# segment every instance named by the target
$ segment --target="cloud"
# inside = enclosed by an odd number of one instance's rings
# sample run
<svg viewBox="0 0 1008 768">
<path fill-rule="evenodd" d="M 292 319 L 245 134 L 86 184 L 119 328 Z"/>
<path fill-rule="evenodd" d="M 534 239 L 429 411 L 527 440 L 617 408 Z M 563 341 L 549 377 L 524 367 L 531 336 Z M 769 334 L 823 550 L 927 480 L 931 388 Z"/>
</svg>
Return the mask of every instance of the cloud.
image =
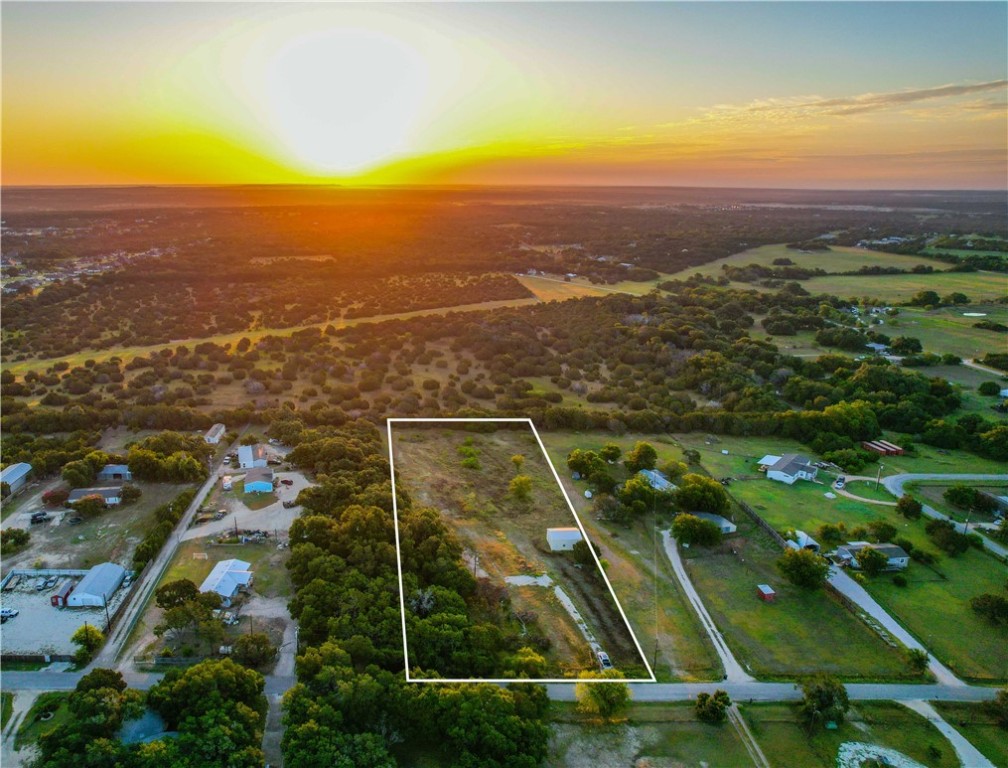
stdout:
<svg viewBox="0 0 1008 768">
<path fill-rule="evenodd" d="M 979 93 L 1008 90 L 1008 80 L 1001 79 L 987 82 L 970 84 L 951 84 L 928 88 L 882 93 L 867 93 L 848 97 L 830 98 L 811 96 L 758 100 L 745 105 L 717 105 L 706 115 L 709 119 L 748 119 L 759 117 L 783 122 L 818 116 L 847 116 L 903 107 L 925 101 L 948 99 Z M 1001 102 L 991 101 L 990 106 Z"/>
</svg>

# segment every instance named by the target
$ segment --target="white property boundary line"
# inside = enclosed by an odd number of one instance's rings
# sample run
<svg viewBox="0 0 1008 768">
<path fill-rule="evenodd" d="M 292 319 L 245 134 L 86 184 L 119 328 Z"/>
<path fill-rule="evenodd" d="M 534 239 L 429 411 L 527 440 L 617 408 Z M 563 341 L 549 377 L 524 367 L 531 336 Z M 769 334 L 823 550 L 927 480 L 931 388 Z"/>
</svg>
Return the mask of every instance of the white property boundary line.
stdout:
<svg viewBox="0 0 1008 768">
<path fill-rule="evenodd" d="M 539 683 L 574 683 L 578 682 L 597 683 L 653 683 L 657 681 L 653 671 L 630 624 L 593 546 L 588 547 L 628 630 L 641 659 L 650 674 L 650 678 L 532 678 L 410 678 L 404 593 L 393 450 L 392 423 L 525 423 L 530 427 L 585 541 L 590 540 L 536 429 L 530 418 L 386 418 L 388 441 L 397 560 L 406 682 L 427 683 L 492 683 L 505 684 L 518 682 Z"/>
</svg>

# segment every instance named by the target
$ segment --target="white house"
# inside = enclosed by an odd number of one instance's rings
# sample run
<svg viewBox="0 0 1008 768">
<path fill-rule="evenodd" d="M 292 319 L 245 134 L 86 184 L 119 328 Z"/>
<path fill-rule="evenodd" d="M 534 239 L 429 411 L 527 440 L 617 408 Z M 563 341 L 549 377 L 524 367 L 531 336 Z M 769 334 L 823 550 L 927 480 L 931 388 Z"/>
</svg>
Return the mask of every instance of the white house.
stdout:
<svg viewBox="0 0 1008 768">
<path fill-rule="evenodd" d="M 122 566 L 109 562 L 92 567 L 67 597 L 64 603 L 70 607 L 100 607 L 106 604 L 125 579 L 126 571 Z"/>
<path fill-rule="evenodd" d="M 836 551 L 837 557 L 845 564 L 856 570 L 860 569 L 856 556 L 859 551 L 866 548 L 874 549 L 887 557 L 887 571 L 900 570 L 907 568 L 909 561 L 909 554 L 897 545 L 885 543 L 877 544 L 861 541 L 857 542 L 849 542 L 838 547 Z"/>
<path fill-rule="evenodd" d="M 547 528 L 547 542 L 551 551 L 571 551 L 577 542 L 582 540 L 582 536 L 580 530 L 574 527 Z"/>
<path fill-rule="evenodd" d="M 97 481 L 132 481 L 132 474 L 127 465 L 123 464 L 106 464 L 97 474 Z"/>
<path fill-rule="evenodd" d="M 799 479 L 814 481 L 818 470 L 807 457 L 796 454 L 785 454 L 767 468 L 767 477 L 771 479 L 791 485 Z"/>
<path fill-rule="evenodd" d="M 117 487 L 104 487 L 82 488 L 73 490 L 68 496 L 67 503 L 72 504 L 88 496 L 98 495 L 102 497 L 105 503 L 109 506 L 115 506 L 121 503 L 122 486 Z"/>
<path fill-rule="evenodd" d="M 695 512 L 694 515 L 699 518 L 714 523 L 719 529 L 723 535 L 731 534 L 737 532 L 737 525 L 724 517 L 713 513 L 701 512 Z"/>
<path fill-rule="evenodd" d="M 642 469 L 637 474 L 643 476 L 654 489 L 663 492 L 676 490 L 676 486 L 661 472 L 657 470 Z"/>
<path fill-rule="evenodd" d="M 238 450 L 238 457 L 240 469 L 251 469 L 257 467 L 267 467 L 267 459 L 266 446 L 262 444 L 256 444 L 249 446 L 241 446 Z"/>
<path fill-rule="evenodd" d="M 32 466 L 27 463 L 21 462 L 16 463 L 4 468 L 0 473 L 0 481 L 9 485 L 11 494 L 14 494 L 21 490 L 27 483 L 29 474 L 32 470 Z"/>
<path fill-rule="evenodd" d="M 230 606 L 232 600 L 240 590 L 251 584 L 254 575 L 249 571 L 250 563 L 234 559 L 229 559 L 217 563 L 198 589 L 202 593 L 215 592 L 222 597 L 222 604 L 226 607 Z"/>
<path fill-rule="evenodd" d="M 207 444 L 214 445 L 218 444 L 225 433 L 226 429 L 225 425 L 222 423 L 216 423 L 204 434 L 204 440 Z"/>
</svg>

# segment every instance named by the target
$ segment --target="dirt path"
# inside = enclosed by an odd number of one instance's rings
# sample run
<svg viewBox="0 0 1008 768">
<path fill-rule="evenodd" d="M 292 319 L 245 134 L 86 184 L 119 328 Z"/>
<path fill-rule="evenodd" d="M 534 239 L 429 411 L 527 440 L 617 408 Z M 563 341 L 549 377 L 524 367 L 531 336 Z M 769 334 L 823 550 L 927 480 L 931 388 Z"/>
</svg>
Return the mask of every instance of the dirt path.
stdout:
<svg viewBox="0 0 1008 768">
<path fill-rule="evenodd" d="M 732 703 L 727 712 L 729 720 L 736 731 L 757 768 L 771 768 L 770 764 L 741 715 L 736 704 Z"/>
<path fill-rule="evenodd" d="M 14 692 L 12 713 L 6 727 L 3 731 L 0 747 L 0 765 L 4 768 L 11 768 L 22 765 L 22 762 L 30 756 L 29 749 L 18 752 L 14 750 L 15 737 L 22 724 L 24 717 L 31 707 L 35 700 L 38 692 L 34 691 Z"/>
</svg>

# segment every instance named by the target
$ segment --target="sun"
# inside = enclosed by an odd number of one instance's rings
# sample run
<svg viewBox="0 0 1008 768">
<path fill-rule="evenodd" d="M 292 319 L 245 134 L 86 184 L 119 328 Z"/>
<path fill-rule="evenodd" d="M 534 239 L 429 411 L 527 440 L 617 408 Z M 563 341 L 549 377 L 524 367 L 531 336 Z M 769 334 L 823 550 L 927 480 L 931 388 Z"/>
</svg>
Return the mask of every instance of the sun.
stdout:
<svg viewBox="0 0 1008 768">
<path fill-rule="evenodd" d="M 428 88 L 428 67 L 422 55 L 400 40 L 377 31 L 360 28 L 339 28 L 301 34 L 278 49 L 265 66 L 261 88 L 262 113 L 272 133 L 292 160 L 311 173 L 340 176 L 363 172 L 406 151 Z"/>
</svg>

